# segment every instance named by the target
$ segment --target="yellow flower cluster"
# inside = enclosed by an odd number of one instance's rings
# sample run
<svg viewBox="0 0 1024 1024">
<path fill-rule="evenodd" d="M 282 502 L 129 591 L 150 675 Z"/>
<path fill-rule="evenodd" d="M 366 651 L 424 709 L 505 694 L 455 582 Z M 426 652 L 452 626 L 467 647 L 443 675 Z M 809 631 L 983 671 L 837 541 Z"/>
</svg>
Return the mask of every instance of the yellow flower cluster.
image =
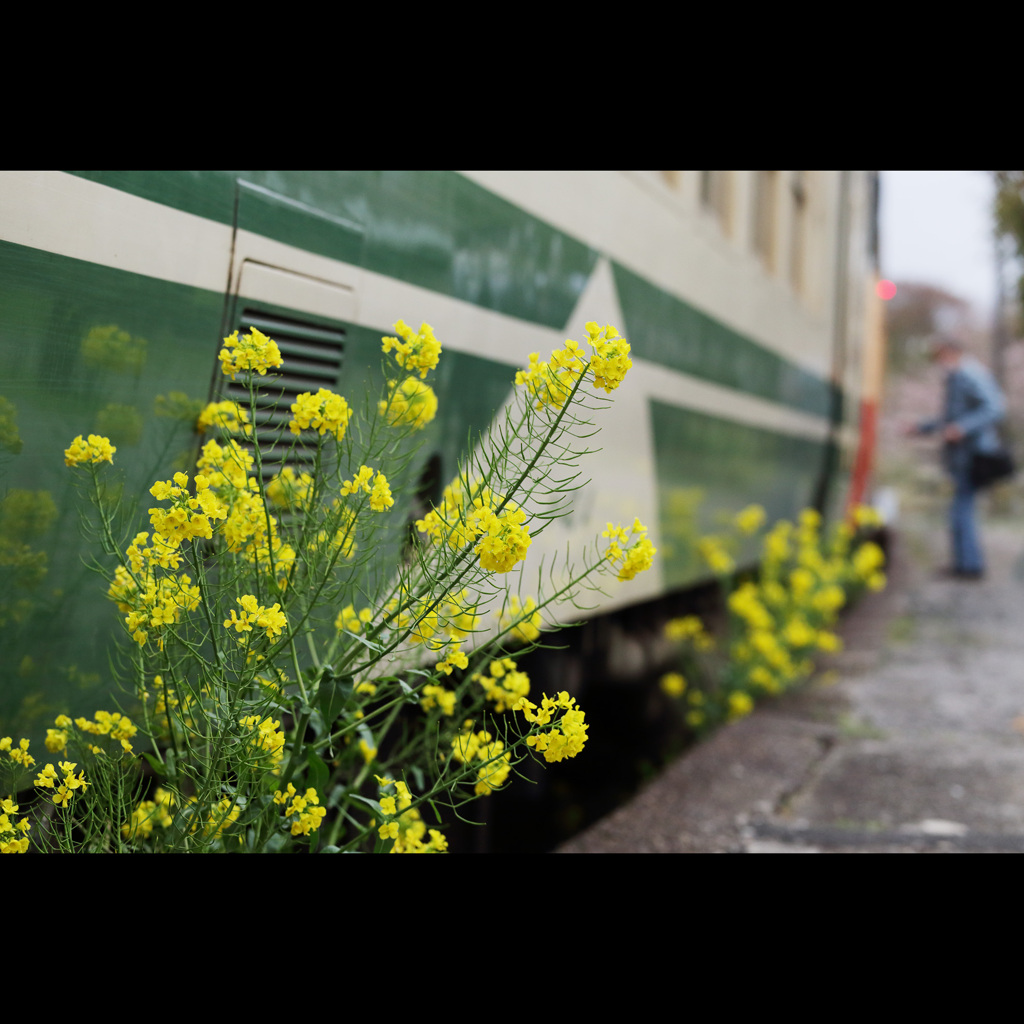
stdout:
<svg viewBox="0 0 1024 1024">
<path fill-rule="evenodd" d="M 27 832 L 31 829 L 31 825 L 27 817 L 23 817 L 19 820 L 14 820 L 13 816 L 19 812 L 19 805 L 9 796 L 0 801 L 0 854 L 11 854 L 24 853 L 28 851 L 29 843 Z"/>
<path fill-rule="evenodd" d="M 659 685 L 663 692 L 672 697 L 681 697 L 686 690 L 686 681 L 683 675 L 675 672 L 665 674 L 661 677 Z"/>
<path fill-rule="evenodd" d="M 421 691 L 421 707 L 426 712 L 437 706 L 445 716 L 454 716 L 457 695 L 454 691 L 450 691 L 437 684 L 426 684 Z"/>
<path fill-rule="evenodd" d="M 698 544 L 698 550 L 713 572 L 720 575 L 731 573 L 735 568 L 735 561 L 720 538 L 711 536 L 701 538 Z"/>
<path fill-rule="evenodd" d="M 505 573 L 511 570 L 515 564 L 525 558 L 531 541 L 528 530 L 524 525 L 526 518 L 524 511 L 509 501 L 498 515 L 489 507 L 483 508 L 480 523 L 482 536 L 473 551 L 480 556 L 480 564 L 484 569 L 499 573 Z"/>
<path fill-rule="evenodd" d="M 280 608 L 280 604 L 276 603 L 269 609 L 258 605 L 255 595 L 245 595 L 235 600 L 243 608 L 243 614 L 239 617 L 233 608 L 230 612 L 230 618 L 225 620 L 223 624 L 225 628 L 233 628 L 240 634 L 251 633 L 254 626 L 265 631 L 267 639 L 271 640 L 277 637 L 287 626 L 287 620 Z M 244 645 L 247 641 L 243 635 L 238 638 L 239 643 Z"/>
<path fill-rule="evenodd" d="M 349 604 L 339 613 L 335 621 L 335 627 L 339 632 L 343 630 L 358 634 L 362 632 L 362 627 L 372 621 L 372 610 L 368 607 L 364 608 L 357 614 L 353 605 Z"/>
<path fill-rule="evenodd" d="M 165 627 L 179 622 L 183 611 L 194 611 L 201 602 L 200 591 L 187 574 L 157 578 L 151 568 L 142 578 L 144 588 L 140 590 L 125 567 L 119 565 L 107 594 L 126 615 L 125 621 L 130 635 L 140 647 L 145 645 L 151 633 L 155 634 L 159 648 L 163 649 L 163 631 Z"/>
<path fill-rule="evenodd" d="M 254 464 L 253 456 L 231 439 L 225 448 L 212 439 L 203 448 L 197 467 L 211 489 L 229 510 L 220 530 L 229 552 L 240 554 L 260 567 L 269 567 L 272 553 L 279 584 L 284 585 L 296 557 L 295 549 L 281 541 L 277 531 L 276 518 L 268 513 L 267 507 L 260 497 L 257 481 L 248 475 Z"/>
<path fill-rule="evenodd" d="M 279 731 L 281 724 L 268 716 L 262 719 L 260 715 L 251 715 L 241 719 L 239 724 L 250 731 L 249 748 L 256 755 L 258 767 L 268 768 L 274 774 L 278 774 L 280 764 L 284 757 L 285 735 Z"/>
<path fill-rule="evenodd" d="M 482 686 L 487 699 L 495 703 L 495 711 L 500 712 L 515 705 L 519 699 L 528 696 L 530 689 L 530 680 L 526 673 L 518 669 L 515 661 L 509 658 L 493 659 L 488 668 L 488 674 L 476 673 L 471 677 L 472 681 L 477 682 Z"/>
<path fill-rule="evenodd" d="M 422 323 L 418 334 L 400 320 L 392 326 L 401 339 L 394 337 L 383 337 L 383 352 L 387 353 L 394 349 L 396 362 L 403 368 L 413 373 L 418 372 L 421 379 L 425 379 L 427 373 L 437 367 L 442 347 L 435 337 L 430 324 Z"/>
<path fill-rule="evenodd" d="M 288 628 L 288 621 L 279 604 L 275 602 L 268 609 L 257 603 L 254 595 L 248 594 L 236 599 L 236 603 L 241 604 L 243 613 L 240 615 L 231 607 L 231 617 L 224 620 L 224 629 L 233 629 L 239 634 L 252 633 L 254 625 L 265 632 L 268 640 L 281 636 L 282 631 Z M 239 644 L 247 643 L 245 636 L 239 636 Z"/>
<path fill-rule="evenodd" d="M 389 381 L 387 397 L 379 402 L 378 410 L 391 426 L 409 426 L 417 430 L 422 429 L 435 418 L 438 406 L 438 401 L 435 393 L 431 387 L 409 376 L 401 382 Z"/>
<path fill-rule="evenodd" d="M 526 514 L 515 502 L 507 500 L 499 514 L 494 510 L 502 505 L 502 497 L 477 484 L 472 487 L 473 496 L 470 502 L 461 482 L 457 481 L 445 489 L 441 506 L 433 510 L 415 523 L 417 530 L 428 535 L 437 544 L 445 542 L 455 550 L 477 541 L 473 551 L 480 556 L 481 566 L 487 570 L 502 573 L 510 571 L 517 562 L 525 557 L 532 540 L 525 524 Z"/>
<path fill-rule="evenodd" d="M 541 726 L 551 725 L 554 714 L 560 709 L 564 712 L 557 720 L 556 727 L 529 735 L 526 740 L 527 745 L 544 755 L 545 760 L 552 763 L 576 756 L 582 750 L 587 738 L 585 733 L 589 727 L 584 721 L 585 715 L 566 691 L 562 691 L 553 699 L 543 695 L 540 708 L 523 696 L 517 702 L 512 709 L 522 713 L 528 721 Z"/>
<path fill-rule="evenodd" d="M 85 791 L 89 784 L 85 778 L 84 770 L 75 775 L 76 763 L 61 761 L 57 764 L 64 777 L 61 784 L 57 786 L 59 776 L 52 764 L 47 764 L 39 774 L 34 782 L 35 786 L 40 788 L 57 789 L 52 798 L 54 803 L 61 807 L 66 808 L 77 791 Z"/>
<path fill-rule="evenodd" d="M 668 639 L 675 641 L 690 641 L 697 650 L 702 651 L 711 650 L 714 646 L 714 640 L 706 631 L 701 619 L 694 615 L 690 615 L 670 620 L 665 627 L 665 634 Z"/>
<path fill-rule="evenodd" d="M 590 367 L 594 375 L 594 388 L 603 388 L 608 394 L 621 384 L 632 364 L 629 358 L 630 346 L 625 338 L 621 337 L 613 326 L 607 324 L 603 329 L 595 322 L 587 322 L 585 326 L 593 350 Z"/>
<path fill-rule="evenodd" d="M 394 787 L 394 795 L 380 796 L 379 804 L 385 820 L 378 828 L 379 838 L 395 840 L 390 853 L 441 853 L 447 851 L 447 841 L 437 829 L 429 829 L 429 840 L 423 841 L 428 832 L 417 809 L 412 807 L 411 794 L 405 782 L 375 775 L 381 793 Z"/>
<path fill-rule="evenodd" d="M 558 410 L 564 406 L 581 378 L 589 369 L 593 374 L 593 385 L 596 389 L 603 388 L 608 394 L 621 384 L 632 364 L 629 358 L 630 346 L 612 325 L 602 327 L 592 321 L 584 324 L 593 351 L 588 362 L 577 341 L 568 338 L 563 349 L 553 350 L 550 361 L 540 361 L 538 353 L 530 353 L 528 368 L 516 372 L 516 386 L 525 386 L 528 392 L 536 401 L 536 408 L 552 407 Z"/>
<path fill-rule="evenodd" d="M 315 395 L 309 392 L 298 395 L 296 401 L 290 408 L 295 417 L 289 422 L 289 430 L 298 436 L 302 429 L 312 429 L 317 431 L 321 436 L 329 432 L 339 443 L 343 438 L 353 412 L 344 398 L 329 390 L 321 388 Z"/>
<path fill-rule="evenodd" d="M 239 372 L 250 371 L 258 375 L 266 375 L 269 369 L 279 367 L 283 364 L 283 359 L 276 343 L 257 329 L 251 327 L 251 333 L 240 336 L 237 330 L 224 339 L 224 344 L 218 356 L 222 366 L 222 372 L 233 379 Z"/>
<path fill-rule="evenodd" d="M 107 736 L 119 742 L 124 752 L 133 753 L 133 747 L 130 741 L 137 733 L 138 728 L 128 717 L 119 712 L 112 713 L 99 709 L 95 714 L 92 722 L 82 716 L 74 720 L 74 725 L 82 732 L 98 736 Z M 55 724 L 61 729 L 52 739 L 57 740 L 63 735 L 66 742 L 59 747 L 52 747 L 49 734 L 46 742 L 47 748 L 54 752 L 66 746 L 67 727 L 71 724 L 66 715 L 57 717 Z M 92 747 L 94 753 L 102 748 Z"/>
<path fill-rule="evenodd" d="M 502 630 L 508 630 L 511 637 L 524 643 L 531 643 L 540 636 L 542 625 L 542 619 L 534 598 L 529 596 L 523 604 L 518 596 L 514 595 L 509 600 L 508 609 L 503 613 L 499 613 L 499 623 Z"/>
<path fill-rule="evenodd" d="M 0 740 L 0 752 L 7 752 L 10 759 L 26 768 L 32 767 L 35 763 L 34 758 L 27 752 L 31 741 L 26 738 L 22 738 L 16 748 L 13 745 L 12 737 L 2 737 Z"/>
<path fill-rule="evenodd" d="M 685 694 L 690 707 L 686 720 L 698 727 L 748 714 L 758 693 L 778 694 L 810 674 L 814 652 L 838 650 L 842 642 L 832 629 L 850 591 L 862 586 L 885 585 L 880 569 L 884 559 L 881 549 L 870 541 L 853 548 L 858 520 L 873 523 L 871 515 L 854 513 L 851 523 L 839 523 L 830 542 L 826 543 L 821 536 L 821 516 L 813 509 L 803 509 L 795 523 L 783 520 L 775 524 L 764 536 L 759 581 L 742 583 L 730 592 L 727 603 L 733 622 L 729 651 L 730 665 L 725 677 L 706 691 L 690 688 Z M 734 568 L 729 551 L 730 538 L 708 537 L 700 541 L 701 552 L 716 571 L 725 574 Z M 699 649 L 700 621 L 692 618 L 670 622 L 665 634 Z M 761 527 L 763 510 L 753 505 L 733 518 L 734 529 L 748 535 Z"/>
<path fill-rule="evenodd" d="M 384 474 L 379 472 L 374 476 L 375 471 L 370 467 L 363 465 L 352 480 L 343 482 L 340 495 L 344 496 L 362 491 L 370 496 L 370 508 L 377 512 L 385 511 L 393 506 L 394 502 L 388 482 Z"/>
<path fill-rule="evenodd" d="M 288 783 L 285 791 L 276 790 L 273 799 L 276 804 L 287 805 L 285 812 L 286 819 L 291 817 L 290 830 L 292 836 L 302 835 L 307 836 L 313 831 L 318 830 L 327 812 L 319 803 L 319 795 L 314 787 L 307 788 L 304 795 L 299 795 L 293 784 Z"/>
<path fill-rule="evenodd" d="M 272 503 L 280 508 L 296 510 L 308 505 L 313 495 L 315 484 L 313 476 L 307 472 L 297 473 L 292 466 L 284 466 L 280 472 L 273 477 L 266 487 L 266 494 Z"/>
<path fill-rule="evenodd" d="M 482 730 L 474 732 L 472 720 L 467 720 L 464 724 L 462 733 L 452 741 L 452 758 L 461 764 L 468 764 L 475 761 L 484 762 L 478 770 L 474 791 L 478 797 L 487 795 L 496 790 L 506 782 L 511 770 L 511 754 L 505 750 L 503 742 L 495 739 L 488 731 Z"/>
<path fill-rule="evenodd" d="M 196 423 L 196 431 L 201 434 L 211 427 L 216 427 L 233 434 L 239 433 L 245 436 L 250 436 L 251 432 L 249 413 L 237 403 L 229 400 L 207 404 L 199 416 Z"/>
<path fill-rule="evenodd" d="M 171 812 L 175 802 L 172 794 L 163 788 L 159 788 L 154 792 L 152 800 L 144 800 L 135 808 L 128 822 L 122 825 L 121 834 L 127 840 L 149 838 L 157 824 L 166 829 L 172 825 L 173 819 Z"/>
<path fill-rule="evenodd" d="M 108 438 L 91 433 L 85 441 L 80 434 L 64 452 L 66 466 L 71 467 L 87 463 L 97 464 L 105 461 L 112 463 L 112 455 L 117 449 L 110 442 Z"/>
<path fill-rule="evenodd" d="M 611 540 L 604 557 L 619 567 L 618 579 L 624 581 L 631 580 L 640 572 L 651 568 L 657 550 L 647 536 L 647 529 L 636 517 L 629 533 L 619 524 L 607 523 L 607 528 L 601 535 Z"/>
<path fill-rule="evenodd" d="M 226 519 L 229 510 L 211 487 L 211 479 L 201 473 L 195 477 L 196 496 L 191 496 L 188 490 L 189 477 L 184 472 L 174 473 L 173 481 L 156 482 L 150 489 L 150 493 L 159 501 L 170 501 L 170 509 L 150 508 L 150 520 L 155 532 L 172 545 L 176 546 L 196 538 L 212 538 L 211 519 L 218 520 Z"/>
<path fill-rule="evenodd" d="M 754 504 L 744 509 L 735 516 L 734 522 L 738 530 L 743 534 L 749 536 L 760 530 L 765 521 L 766 515 L 764 508 L 760 505 Z"/>
</svg>

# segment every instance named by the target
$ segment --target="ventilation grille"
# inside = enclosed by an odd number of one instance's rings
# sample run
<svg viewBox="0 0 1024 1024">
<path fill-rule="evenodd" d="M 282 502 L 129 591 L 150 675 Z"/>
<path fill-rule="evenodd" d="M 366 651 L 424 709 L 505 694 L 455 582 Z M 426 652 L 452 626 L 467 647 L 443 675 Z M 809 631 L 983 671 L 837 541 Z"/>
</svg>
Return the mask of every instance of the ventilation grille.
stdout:
<svg viewBox="0 0 1024 1024">
<path fill-rule="evenodd" d="M 306 431 L 297 439 L 286 427 L 292 417 L 291 406 L 299 394 L 324 388 L 336 390 L 340 379 L 345 334 L 342 330 L 246 309 L 236 323 L 240 335 L 256 328 L 276 342 L 283 358 L 282 366 L 277 368 L 273 377 L 255 378 L 260 391 L 255 408 L 250 413 L 261 439 L 262 475 L 265 482 L 278 473 L 286 463 L 298 473 L 312 468 L 316 443 L 316 432 Z M 224 396 L 248 408 L 249 394 L 240 381 L 228 380 Z M 279 438 L 275 444 L 270 443 L 271 437 Z"/>
</svg>

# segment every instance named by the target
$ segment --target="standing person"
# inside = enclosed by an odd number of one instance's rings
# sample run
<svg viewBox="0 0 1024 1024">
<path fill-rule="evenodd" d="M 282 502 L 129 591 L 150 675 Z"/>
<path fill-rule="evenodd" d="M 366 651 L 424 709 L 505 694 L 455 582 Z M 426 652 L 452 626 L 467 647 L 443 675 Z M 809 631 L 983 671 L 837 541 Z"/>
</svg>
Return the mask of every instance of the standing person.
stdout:
<svg viewBox="0 0 1024 1024">
<path fill-rule="evenodd" d="M 931 358 L 946 370 L 943 411 L 940 417 L 921 422 L 909 430 L 912 435 L 939 433 L 944 443 L 942 455 L 943 465 L 952 479 L 954 491 L 949 514 L 952 554 L 952 563 L 943 573 L 961 579 L 981 579 L 984 575 L 984 558 L 977 525 L 975 503 L 976 489 L 971 480 L 971 463 L 974 452 L 995 452 L 1001 447 L 997 427 L 1005 413 L 1005 400 L 995 380 L 987 368 L 967 353 L 959 343 L 950 339 L 942 338 L 933 344 Z"/>
</svg>

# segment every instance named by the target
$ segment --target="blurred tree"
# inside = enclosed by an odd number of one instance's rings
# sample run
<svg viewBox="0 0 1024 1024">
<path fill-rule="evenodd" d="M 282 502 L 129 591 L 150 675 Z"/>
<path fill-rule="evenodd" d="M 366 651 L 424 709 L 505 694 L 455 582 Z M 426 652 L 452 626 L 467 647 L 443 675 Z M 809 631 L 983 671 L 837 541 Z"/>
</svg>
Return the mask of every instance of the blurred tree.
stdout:
<svg viewBox="0 0 1024 1024">
<path fill-rule="evenodd" d="M 917 367 L 928 359 L 928 339 L 937 334 L 950 334 L 961 338 L 970 327 L 971 309 L 969 302 L 941 288 L 929 284 L 909 282 L 897 282 L 897 294 L 885 304 L 889 369 L 900 372 Z"/>
<path fill-rule="evenodd" d="M 1024 304 L 1024 274 L 1019 273 L 1020 262 L 1024 255 L 1024 171 L 993 171 L 996 187 L 994 205 L 997 287 L 997 297 L 993 339 L 993 368 L 999 381 L 1005 388 L 1006 366 L 1006 351 L 1010 338 L 1007 322 L 1003 284 L 1006 265 L 1015 257 L 1018 262 L 1017 305 L 1014 317 L 1013 334 L 1019 334 L 1021 330 L 1021 308 Z"/>
</svg>

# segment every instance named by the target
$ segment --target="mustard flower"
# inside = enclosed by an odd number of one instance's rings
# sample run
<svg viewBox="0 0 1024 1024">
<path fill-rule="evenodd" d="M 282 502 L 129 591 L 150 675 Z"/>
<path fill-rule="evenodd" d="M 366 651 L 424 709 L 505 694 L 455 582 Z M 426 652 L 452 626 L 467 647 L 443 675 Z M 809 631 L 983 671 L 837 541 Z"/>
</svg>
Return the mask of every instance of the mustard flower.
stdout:
<svg viewBox="0 0 1024 1024">
<path fill-rule="evenodd" d="M 339 613 L 335 621 L 335 627 L 339 632 L 345 630 L 357 634 L 361 633 L 363 625 L 370 623 L 372 619 L 372 610 L 368 607 L 363 609 L 357 614 L 353 605 L 349 604 Z"/>
<path fill-rule="evenodd" d="M 69 447 L 64 452 L 66 466 L 71 467 L 87 463 L 96 464 L 106 461 L 112 463 L 112 455 L 117 450 L 106 437 L 90 434 L 86 442 L 81 435 L 77 436 Z"/>
<path fill-rule="evenodd" d="M 231 610 L 229 619 L 224 620 L 224 628 L 233 628 L 240 634 L 252 632 L 254 626 L 265 630 L 267 639 L 275 639 L 287 626 L 287 620 L 280 608 L 280 604 L 276 603 L 269 609 L 258 605 L 255 595 L 245 595 L 235 601 L 243 608 L 243 616 L 238 616 L 235 610 Z M 239 644 L 247 642 L 244 637 L 239 637 Z"/>
<path fill-rule="evenodd" d="M 753 700 L 747 693 L 740 691 L 735 691 L 729 695 L 728 700 L 729 711 L 727 716 L 731 720 L 745 716 L 751 712 L 753 708 Z"/>
<path fill-rule="evenodd" d="M 297 473 L 292 466 L 286 466 L 266 485 L 266 495 L 277 507 L 289 509 L 299 509 L 308 504 L 314 491 L 315 483 L 313 476 L 307 472 Z"/>
<path fill-rule="evenodd" d="M 481 567 L 487 570 L 502 573 L 510 571 L 518 561 L 524 559 L 531 540 L 528 530 L 523 524 L 526 518 L 525 512 L 509 500 L 499 515 L 489 508 L 485 509 L 482 524 L 484 535 L 473 551 L 480 556 Z"/>
<path fill-rule="evenodd" d="M 735 516 L 734 522 L 738 530 L 745 535 L 752 535 L 760 529 L 764 522 L 766 514 L 763 507 L 755 504 L 747 507 Z"/>
<path fill-rule="evenodd" d="M 486 699 L 495 702 L 495 711 L 500 712 L 515 705 L 519 699 L 528 696 L 530 689 L 530 681 L 528 675 L 517 668 L 516 662 L 509 658 L 491 660 L 487 674 L 477 673 L 471 677 L 473 682 L 477 682 L 482 686 Z"/>
<path fill-rule="evenodd" d="M 247 370 L 261 376 L 266 375 L 269 369 L 279 367 L 283 364 L 283 359 L 276 343 L 257 329 L 251 327 L 251 333 L 240 336 L 237 330 L 224 339 L 224 344 L 218 356 L 222 366 L 222 372 L 233 379 L 239 373 Z"/>
<path fill-rule="evenodd" d="M 614 525 L 608 521 L 606 530 L 601 535 L 611 540 L 604 557 L 618 566 L 618 579 L 624 581 L 633 579 L 639 572 L 647 570 L 652 566 L 656 549 L 653 544 L 647 537 L 647 528 L 635 517 L 629 536 L 620 524 Z"/>
<path fill-rule="evenodd" d="M 455 714 L 456 693 L 436 684 L 426 684 L 421 692 L 421 707 L 426 711 L 436 707 L 446 716 L 451 716 Z"/>
<path fill-rule="evenodd" d="M 626 340 L 618 334 L 617 329 L 610 324 L 601 329 L 596 322 L 587 322 L 585 326 L 593 352 L 590 363 L 590 368 L 594 375 L 594 389 L 603 388 L 607 394 L 619 387 L 633 363 L 629 360 L 630 346 Z"/>
<path fill-rule="evenodd" d="M 17 747 L 12 746 L 12 737 L 4 737 L 0 739 L 0 752 L 7 751 L 11 760 L 27 768 L 33 766 L 35 762 L 34 758 L 27 752 L 31 741 L 26 738 L 22 738 Z"/>
<path fill-rule="evenodd" d="M 564 406 L 587 366 L 577 342 L 568 339 L 563 349 L 553 351 L 549 362 L 540 362 L 538 353 L 530 353 L 528 368 L 516 372 L 515 382 L 517 386 L 525 386 L 529 394 L 536 399 L 535 407 L 539 410 L 545 407 L 560 409 Z"/>
<path fill-rule="evenodd" d="M 686 690 L 686 679 L 679 673 L 672 672 L 664 674 L 660 680 L 660 687 L 664 693 L 672 697 L 681 697 Z"/>
<path fill-rule="evenodd" d="M 518 596 L 514 595 L 510 598 L 507 612 L 499 615 L 499 622 L 502 629 L 509 631 L 512 637 L 526 643 L 531 643 L 539 637 L 541 632 L 542 620 L 535 601 L 533 597 L 529 597 L 522 604 Z"/>
<path fill-rule="evenodd" d="M 343 439 L 353 411 L 344 398 L 327 389 L 320 388 L 315 395 L 309 392 L 299 394 L 291 407 L 294 417 L 289 424 L 290 431 L 297 435 L 304 429 L 314 429 L 322 436 L 328 432 L 339 442 Z"/>
<path fill-rule="evenodd" d="M 19 812 L 19 805 L 9 796 L 0 802 L 0 854 L 13 854 L 24 853 L 28 851 L 29 843 L 27 833 L 32 828 L 28 819 L 23 817 L 19 822 L 14 816 Z"/>
<path fill-rule="evenodd" d="M 526 740 L 527 745 L 544 755 L 545 760 L 552 763 L 576 756 L 582 749 L 587 739 L 586 732 L 589 727 L 584 721 L 584 712 L 577 707 L 575 699 L 563 690 L 554 698 L 550 698 L 545 694 L 539 707 L 523 696 L 517 701 L 512 710 L 521 712 L 528 721 L 541 726 L 550 725 L 553 717 L 559 709 L 564 713 L 557 720 L 555 727 L 543 732 L 531 733 Z"/>
<path fill-rule="evenodd" d="M 233 434 L 238 433 L 248 437 L 251 433 L 250 419 L 248 412 L 236 402 L 227 400 L 219 402 L 208 403 L 197 418 L 196 427 L 197 432 L 201 434 L 211 427 L 217 427 Z"/>
<path fill-rule="evenodd" d="M 370 496 L 370 506 L 373 511 L 382 512 L 392 507 L 394 502 L 387 479 L 383 473 L 377 472 L 374 477 L 375 471 L 370 467 L 362 465 L 353 479 L 349 481 L 344 481 L 341 487 L 341 495 L 355 494 L 361 490 Z"/>
<path fill-rule="evenodd" d="M 717 537 L 709 536 L 698 541 L 698 550 L 713 572 L 724 575 L 732 572 L 735 568 L 735 562 L 722 543 Z"/>
<path fill-rule="evenodd" d="M 386 353 L 394 349 L 397 364 L 410 372 L 418 372 L 421 379 L 426 377 L 427 372 L 437 367 L 442 347 L 435 337 L 430 324 L 422 323 L 419 333 L 414 332 L 401 319 L 392 326 L 401 339 L 393 337 L 382 337 L 382 350 Z"/>
<path fill-rule="evenodd" d="M 438 402 L 436 395 L 431 387 L 412 377 L 408 377 L 400 383 L 389 381 L 387 397 L 379 402 L 378 411 L 387 418 L 387 422 L 392 426 L 408 425 L 417 430 L 422 429 L 433 420 L 437 412 Z"/>
</svg>

